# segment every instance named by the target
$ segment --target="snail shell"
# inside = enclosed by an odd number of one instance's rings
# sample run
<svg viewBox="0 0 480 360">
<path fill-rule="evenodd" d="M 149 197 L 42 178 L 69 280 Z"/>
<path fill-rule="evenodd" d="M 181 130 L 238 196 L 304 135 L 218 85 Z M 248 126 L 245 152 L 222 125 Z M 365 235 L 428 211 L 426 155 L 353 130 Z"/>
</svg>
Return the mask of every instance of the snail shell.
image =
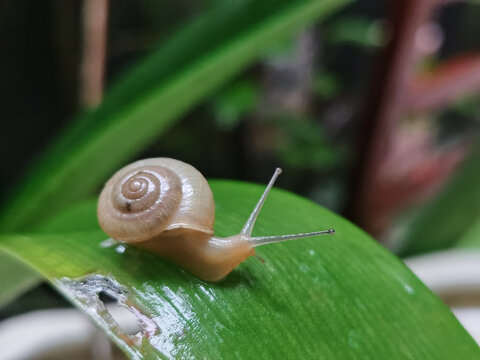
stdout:
<svg viewBox="0 0 480 360">
<path fill-rule="evenodd" d="M 212 192 L 206 180 L 201 173 L 192 166 L 178 160 L 167 158 L 151 158 L 132 163 L 118 171 L 106 184 L 100 196 L 97 211 L 98 220 L 104 231 L 117 240 L 130 243 L 142 242 L 155 237 L 164 232 L 176 230 L 195 231 L 212 235 L 215 217 L 215 207 Z"/>
</svg>

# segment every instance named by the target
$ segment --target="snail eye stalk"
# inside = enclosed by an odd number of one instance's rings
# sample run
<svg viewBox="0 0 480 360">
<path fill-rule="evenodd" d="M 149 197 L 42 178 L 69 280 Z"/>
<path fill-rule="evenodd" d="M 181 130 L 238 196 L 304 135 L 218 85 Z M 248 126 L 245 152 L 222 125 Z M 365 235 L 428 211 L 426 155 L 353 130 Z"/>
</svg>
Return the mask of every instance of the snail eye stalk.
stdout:
<svg viewBox="0 0 480 360">
<path fill-rule="evenodd" d="M 251 236 L 252 231 L 256 221 L 259 213 L 265 202 L 265 201 L 269 194 L 277 178 L 282 172 L 281 168 L 276 168 L 276 169 L 265 190 L 245 224 L 240 233 L 246 235 Z"/>
<path fill-rule="evenodd" d="M 276 169 L 265 190 L 245 224 L 240 233 L 250 237 L 254 226 L 258 216 L 276 180 L 281 173 L 282 172 L 281 168 L 276 168 Z M 305 233 L 282 235 L 271 236 L 251 237 L 251 241 L 254 247 L 267 244 L 308 237 L 327 234 L 333 234 L 335 233 L 334 229 L 325 230 Z"/>
</svg>

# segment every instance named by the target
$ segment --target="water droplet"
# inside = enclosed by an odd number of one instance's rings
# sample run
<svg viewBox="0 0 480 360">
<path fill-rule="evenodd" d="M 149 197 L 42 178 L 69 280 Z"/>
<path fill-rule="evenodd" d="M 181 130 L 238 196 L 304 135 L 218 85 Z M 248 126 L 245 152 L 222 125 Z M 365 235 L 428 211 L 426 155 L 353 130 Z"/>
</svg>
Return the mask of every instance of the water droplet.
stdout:
<svg viewBox="0 0 480 360">
<path fill-rule="evenodd" d="M 116 252 L 120 254 L 123 254 L 125 252 L 126 248 L 126 246 L 122 245 L 118 245 L 115 249 Z"/>
</svg>

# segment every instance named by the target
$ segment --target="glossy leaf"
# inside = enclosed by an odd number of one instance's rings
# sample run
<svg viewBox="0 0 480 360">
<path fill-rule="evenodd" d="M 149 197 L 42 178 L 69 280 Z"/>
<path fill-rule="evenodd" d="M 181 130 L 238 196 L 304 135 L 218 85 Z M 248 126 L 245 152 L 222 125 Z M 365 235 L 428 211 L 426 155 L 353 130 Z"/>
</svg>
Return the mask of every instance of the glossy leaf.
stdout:
<svg viewBox="0 0 480 360">
<path fill-rule="evenodd" d="M 459 241 L 473 227 L 480 217 L 480 141 L 462 165 L 462 166 L 442 192 L 431 201 L 409 225 L 403 242 L 405 245 L 401 255 L 408 255 L 447 248 Z"/>
<path fill-rule="evenodd" d="M 80 116 L 74 124 L 31 171 L 5 208 L 0 219 L 0 228 L 6 231 L 33 229 L 44 219 L 60 211 L 73 202 L 83 198 L 99 186 L 111 173 L 154 141 L 182 114 L 238 73 L 249 63 L 260 55 L 272 43 L 282 37 L 330 12 L 349 0 L 287 0 L 265 1 L 242 0 L 225 2 L 206 15 L 200 17 L 171 39 L 111 89 L 98 109 Z"/>
<path fill-rule="evenodd" d="M 251 257 L 221 282 L 213 284 L 200 281 L 172 263 L 135 248 L 103 248 L 99 245 L 107 236 L 98 230 L 67 234 L 4 235 L 0 237 L 0 247 L 19 256 L 40 271 L 61 291 L 100 326 L 131 358 L 216 358 L 261 359 L 272 358 L 366 359 L 480 359 L 480 350 L 446 306 L 422 284 L 402 262 L 349 222 L 309 201 L 284 191 L 274 189 L 261 213 L 253 235 L 268 235 L 336 228 L 336 235 L 305 239 L 260 247 L 257 253 L 266 263 Z M 216 233 L 221 236 L 231 235 L 240 229 L 263 190 L 263 186 L 225 181 L 211 181 L 216 203 Z M 136 343 L 105 320 L 105 312 L 96 310 L 84 295 L 86 290 L 97 292 L 103 288 L 88 285 L 86 276 L 96 280 L 103 279 L 104 290 L 115 288 L 119 298 L 126 297 L 125 304 L 140 311 L 149 336 Z M 90 222 L 91 216 L 86 211 L 64 220 L 72 228 L 97 227 Z M 94 202 L 90 211 L 95 213 Z M 84 283 L 71 281 L 83 279 Z"/>
</svg>

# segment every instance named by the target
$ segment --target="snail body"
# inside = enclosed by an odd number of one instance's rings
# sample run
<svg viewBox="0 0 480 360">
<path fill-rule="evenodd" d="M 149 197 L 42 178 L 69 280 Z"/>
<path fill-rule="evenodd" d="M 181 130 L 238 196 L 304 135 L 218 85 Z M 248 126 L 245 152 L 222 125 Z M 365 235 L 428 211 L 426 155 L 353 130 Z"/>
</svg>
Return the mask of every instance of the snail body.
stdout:
<svg viewBox="0 0 480 360">
<path fill-rule="evenodd" d="M 231 237 L 221 238 L 214 236 L 215 207 L 213 195 L 208 183 L 201 173 L 189 164 L 171 158 L 152 158 L 135 162 L 121 169 L 108 180 L 99 197 L 97 212 L 99 223 L 103 230 L 115 240 L 143 248 L 175 262 L 200 279 L 208 281 L 217 281 L 223 278 L 242 262 L 254 254 L 256 246 L 269 243 L 334 232 L 332 230 L 321 231 L 310 233 L 260 237 L 252 237 L 251 233 L 258 214 L 276 178 L 282 170 L 277 169 L 261 198 L 240 233 Z"/>
</svg>

